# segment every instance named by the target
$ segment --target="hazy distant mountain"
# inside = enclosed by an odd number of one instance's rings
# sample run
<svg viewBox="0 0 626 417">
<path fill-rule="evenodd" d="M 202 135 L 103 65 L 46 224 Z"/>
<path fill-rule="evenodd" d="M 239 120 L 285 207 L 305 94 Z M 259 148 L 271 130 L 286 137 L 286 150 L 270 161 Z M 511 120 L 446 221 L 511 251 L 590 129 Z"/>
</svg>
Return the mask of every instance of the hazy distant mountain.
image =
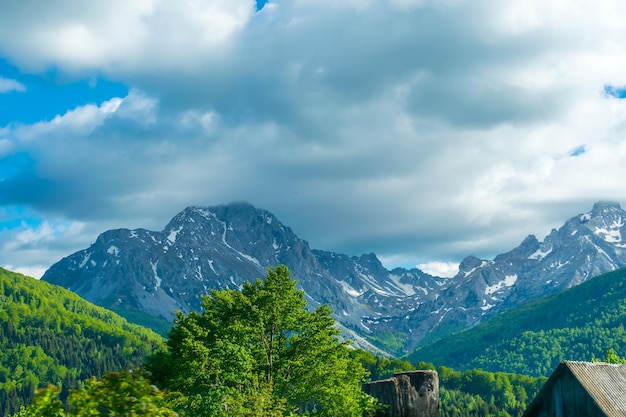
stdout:
<svg viewBox="0 0 626 417">
<path fill-rule="evenodd" d="M 412 350 L 420 343 L 469 327 L 527 300 L 564 290 L 596 275 L 626 266 L 626 213 L 617 203 L 599 202 L 594 205 L 592 211 L 572 218 L 558 230 L 554 230 L 541 242 L 534 236 L 527 237 L 518 247 L 491 260 L 468 257 L 461 263 L 459 273 L 453 278 L 434 277 L 416 269 L 385 269 L 374 254 L 357 257 L 310 249 L 308 243 L 300 239 L 269 212 L 241 203 L 208 207 L 189 207 L 174 217 L 162 232 L 121 229 L 104 232 L 92 246 L 63 259 L 50 268 L 41 279 L 69 288 L 88 300 L 121 313 L 130 319 L 157 328 L 157 322 L 171 322 L 174 309 L 186 312 L 198 309 L 201 296 L 211 289 L 239 288 L 243 282 L 265 276 L 265 267 L 286 264 L 313 306 L 328 302 L 344 332 L 361 343 L 365 343 L 362 337 L 393 354 Z"/>
<path fill-rule="evenodd" d="M 470 329 L 440 339 L 411 353 L 408 358 L 413 362 L 425 361 L 454 368 L 456 370 L 481 369 L 486 371 L 548 376 L 562 360 L 590 361 L 593 357 L 602 359 L 610 348 L 615 349 L 621 357 L 626 353 L 623 349 L 626 344 L 626 312 L 624 301 L 626 297 L 626 269 L 621 269 L 594 278 L 562 292 L 530 301 L 496 316 Z"/>
<path fill-rule="evenodd" d="M 377 318 L 369 325 L 374 332 L 386 329 L 410 333 L 408 346 L 411 350 L 419 342 L 424 343 L 458 330 L 473 326 L 496 314 L 528 300 L 558 292 L 579 284 L 595 276 L 626 266 L 626 213 L 616 202 L 598 202 L 591 211 L 571 218 L 559 230 L 553 229 L 542 243 L 533 235 L 528 236 L 518 247 L 506 253 L 496 256 L 494 260 L 483 260 L 469 256 L 461 263 L 459 273 L 441 288 L 441 297 L 426 299 L 414 310 L 403 316 Z"/>
</svg>

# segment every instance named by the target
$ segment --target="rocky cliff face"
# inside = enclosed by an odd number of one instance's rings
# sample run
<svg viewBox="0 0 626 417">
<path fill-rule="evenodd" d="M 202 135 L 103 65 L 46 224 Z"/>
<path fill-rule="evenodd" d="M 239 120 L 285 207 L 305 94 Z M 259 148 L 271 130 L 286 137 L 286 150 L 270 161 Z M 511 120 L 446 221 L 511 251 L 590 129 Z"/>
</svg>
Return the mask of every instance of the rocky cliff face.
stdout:
<svg viewBox="0 0 626 417">
<path fill-rule="evenodd" d="M 423 370 L 395 374 L 392 378 L 363 384 L 363 391 L 378 400 L 385 408 L 376 413 L 377 417 L 439 417 L 439 386 L 438 375 L 435 371 Z"/>
<path fill-rule="evenodd" d="M 264 277 L 266 268 L 286 264 L 303 290 L 311 308 L 326 302 L 331 306 L 344 333 L 362 343 L 369 342 L 394 353 L 413 349 L 417 344 L 476 324 L 500 312 L 530 299 L 566 289 L 596 275 L 626 266 L 626 213 L 617 203 L 599 202 L 590 212 L 573 217 L 558 230 L 554 230 L 541 242 L 534 236 L 527 237 L 518 247 L 489 261 L 470 256 L 461 263 L 459 273 L 453 278 L 434 277 L 416 269 L 385 269 L 373 253 L 357 257 L 311 249 L 306 241 L 300 239 L 269 212 L 244 203 L 207 207 L 189 207 L 174 217 L 163 231 L 117 229 L 102 233 L 91 247 L 66 257 L 51 267 L 42 279 L 70 289 L 92 302 L 133 317 L 135 313 L 148 314 L 171 323 L 175 309 L 186 313 L 199 308 L 201 297 L 212 289 L 238 288 L 246 281 Z"/>
</svg>

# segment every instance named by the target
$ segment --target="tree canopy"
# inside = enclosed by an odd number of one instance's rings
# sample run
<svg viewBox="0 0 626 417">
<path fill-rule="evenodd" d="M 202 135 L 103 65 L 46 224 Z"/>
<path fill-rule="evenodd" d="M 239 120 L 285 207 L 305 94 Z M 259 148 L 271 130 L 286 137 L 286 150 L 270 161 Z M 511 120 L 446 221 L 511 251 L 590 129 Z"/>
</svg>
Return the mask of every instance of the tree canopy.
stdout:
<svg viewBox="0 0 626 417">
<path fill-rule="evenodd" d="M 174 417 L 178 415 L 166 405 L 169 399 L 166 394 L 151 385 L 143 372 L 136 372 L 125 371 L 121 372 L 109 372 L 99 380 L 92 378 L 86 381 L 82 389 L 72 391 L 68 399 L 69 413 L 64 412 L 65 407 L 61 401 L 57 398 L 62 390 L 52 385 L 37 392 L 34 403 L 27 407 L 23 407 L 14 417 L 77 417 L 100 416 L 123 417 Z"/>
<path fill-rule="evenodd" d="M 0 268 L 0 417 L 16 413 L 22 405 L 33 403 L 35 390 L 52 384 L 61 388 L 61 402 L 66 400 L 70 390 L 78 388 L 83 381 L 92 377 L 100 378 L 108 371 L 115 371 L 140 367 L 148 354 L 163 346 L 162 337 L 147 329 L 133 324 L 112 312 L 92 304 L 66 289 Z"/>
<path fill-rule="evenodd" d="M 603 360 L 601 360 L 597 358 L 592 358 L 592 362 L 603 362 L 611 364 L 626 364 L 626 358 L 620 357 L 617 353 L 613 348 L 609 348 L 611 349 L 608 349 Z"/>
<path fill-rule="evenodd" d="M 178 410 L 181 415 L 205 416 L 254 415 L 278 416 L 300 414 L 327 416 L 361 416 L 373 407 L 373 400 L 361 391 L 360 383 L 366 376 L 366 372 L 359 362 L 349 355 L 348 342 L 341 342 L 330 308 L 324 304 L 312 312 L 307 310 L 303 291 L 297 289 L 287 267 L 282 265 L 268 271 L 266 279 L 244 284 L 242 290 L 214 290 L 202 300 L 202 313 L 179 314 L 169 334 L 167 348 L 148 358 L 147 368 L 152 374 L 153 382 L 163 388 L 181 392 L 185 400 Z"/>
</svg>

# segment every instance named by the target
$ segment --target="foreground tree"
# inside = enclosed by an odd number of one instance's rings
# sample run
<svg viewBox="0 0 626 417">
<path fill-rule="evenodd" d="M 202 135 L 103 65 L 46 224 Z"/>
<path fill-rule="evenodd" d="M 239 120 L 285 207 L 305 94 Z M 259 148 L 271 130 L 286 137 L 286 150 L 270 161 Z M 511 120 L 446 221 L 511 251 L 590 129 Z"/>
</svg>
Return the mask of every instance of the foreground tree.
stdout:
<svg viewBox="0 0 626 417">
<path fill-rule="evenodd" d="M 100 381 L 93 378 L 86 381 L 83 389 L 71 391 L 68 401 L 69 413 L 65 413 L 64 406 L 58 398 L 61 390 L 54 386 L 38 391 L 33 404 L 23 408 L 14 416 L 19 417 L 77 417 L 100 416 L 123 417 L 174 417 L 178 415 L 165 404 L 173 400 L 155 387 L 151 385 L 143 372 L 124 372 L 108 372 Z"/>
<path fill-rule="evenodd" d="M 201 314 L 193 312 L 186 316 L 179 313 L 175 325 L 169 333 L 168 349 L 151 356 L 146 364 L 155 383 L 161 387 L 184 393 L 185 399 L 177 411 L 190 416 L 212 416 L 251 415 L 278 416 L 300 414 L 327 416 L 361 416 L 372 410 L 373 400 L 361 391 L 360 384 L 367 374 L 359 362 L 350 357 L 347 343 L 340 341 L 331 310 L 325 305 L 319 307 L 313 312 L 307 311 L 303 292 L 297 289 L 287 267 L 279 266 L 269 270 L 266 279 L 244 284 L 242 291 L 229 290 L 213 291 L 203 299 Z"/>
</svg>

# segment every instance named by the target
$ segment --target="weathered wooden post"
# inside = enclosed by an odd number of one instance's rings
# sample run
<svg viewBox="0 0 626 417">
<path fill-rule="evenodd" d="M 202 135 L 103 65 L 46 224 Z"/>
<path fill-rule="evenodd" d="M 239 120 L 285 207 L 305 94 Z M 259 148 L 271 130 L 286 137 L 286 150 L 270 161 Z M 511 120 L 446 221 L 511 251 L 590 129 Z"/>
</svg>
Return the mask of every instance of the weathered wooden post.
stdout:
<svg viewBox="0 0 626 417">
<path fill-rule="evenodd" d="M 388 379 L 370 382 L 363 385 L 364 392 L 378 399 L 380 403 L 386 406 L 384 410 L 377 413 L 377 417 L 439 417 L 439 385 L 437 372 L 429 370 L 414 371 L 399 373 Z"/>
</svg>

